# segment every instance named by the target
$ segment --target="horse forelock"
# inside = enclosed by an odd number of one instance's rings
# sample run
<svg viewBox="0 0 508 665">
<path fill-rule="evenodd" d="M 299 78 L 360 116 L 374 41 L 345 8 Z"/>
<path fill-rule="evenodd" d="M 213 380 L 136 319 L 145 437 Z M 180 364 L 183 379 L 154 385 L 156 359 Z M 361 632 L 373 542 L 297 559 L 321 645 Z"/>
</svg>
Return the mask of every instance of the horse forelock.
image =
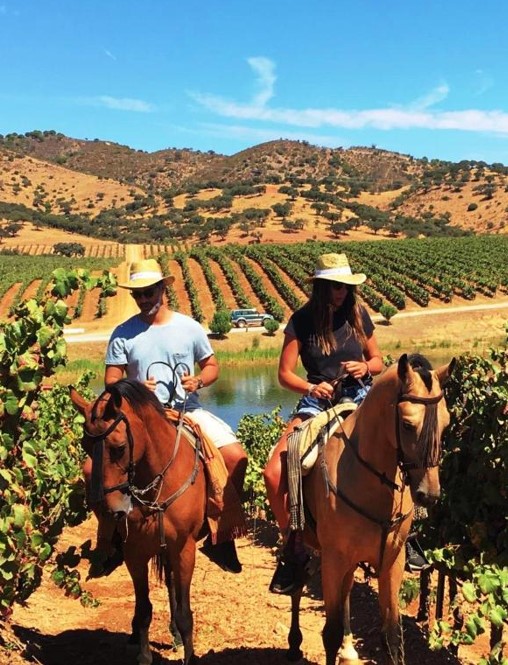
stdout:
<svg viewBox="0 0 508 665">
<path fill-rule="evenodd" d="M 413 370 L 421 377 L 428 391 L 430 392 L 432 388 L 432 365 L 426 357 L 418 353 L 413 353 L 408 356 L 408 361 Z"/>
<path fill-rule="evenodd" d="M 137 381 L 129 379 L 122 379 L 106 387 L 106 391 L 111 394 L 115 402 L 119 404 L 123 398 L 126 400 L 138 417 L 143 418 L 146 408 L 154 408 L 159 414 L 164 416 L 164 411 L 162 406 L 154 393 L 141 383 Z"/>
<path fill-rule="evenodd" d="M 439 430 L 439 422 L 438 418 L 439 408 L 439 402 L 434 403 L 428 403 L 424 405 L 423 420 L 421 428 L 416 444 L 417 452 L 420 465 L 426 468 L 434 467 L 438 465 L 441 453 L 441 433 Z M 434 373 L 429 362 L 428 366 L 423 366 L 419 365 L 413 368 L 415 374 L 420 380 L 413 381 L 411 392 L 415 397 L 429 398 L 434 397 L 439 398 L 441 388 L 438 380 L 434 380 Z M 437 391 L 433 389 L 437 386 Z"/>
</svg>

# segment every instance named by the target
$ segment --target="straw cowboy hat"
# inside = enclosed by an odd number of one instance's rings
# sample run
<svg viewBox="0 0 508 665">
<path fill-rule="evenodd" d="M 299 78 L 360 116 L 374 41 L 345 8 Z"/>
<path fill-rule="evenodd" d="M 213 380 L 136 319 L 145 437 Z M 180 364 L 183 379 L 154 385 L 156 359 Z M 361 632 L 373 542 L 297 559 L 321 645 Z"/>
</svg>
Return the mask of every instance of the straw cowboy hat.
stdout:
<svg viewBox="0 0 508 665">
<path fill-rule="evenodd" d="M 170 284 L 174 281 L 174 277 L 170 275 L 164 276 L 158 262 L 154 259 L 146 259 L 140 261 L 131 263 L 129 267 L 129 278 L 127 283 L 119 284 L 117 287 L 129 289 L 139 289 L 148 287 L 162 281 L 165 285 Z"/>
<path fill-rule="evenodd" d="M 315 279 L 320 279 L 337 282 L 349 285 L 358 285 L 363 283 L 367 278 L 365 274 L 361 273 L 354 274 L 351 270 L 347 256 L 343 253 L 339 254 L 333 253 L 322 255 L 318 258 L 317 265 L 313 276 L 309 278 L 309 282 Z"/>
</svg>

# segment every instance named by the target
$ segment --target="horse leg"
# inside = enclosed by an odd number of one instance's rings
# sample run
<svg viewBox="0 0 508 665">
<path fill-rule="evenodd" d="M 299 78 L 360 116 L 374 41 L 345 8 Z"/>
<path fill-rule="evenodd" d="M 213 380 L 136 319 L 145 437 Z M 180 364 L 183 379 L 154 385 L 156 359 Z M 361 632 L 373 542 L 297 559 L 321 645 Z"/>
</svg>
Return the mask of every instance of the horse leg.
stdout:
<svg viewBox="0 0 508 665">
<path fill-rule="evenodd" d="M 402 627 L 399 606 L 399 592 L 403 574 L 403 561 L 404 553 L 402 552 L 391 567 L 382 571 L 379 577 L 379 601 L 382 623 L 382 639 L 383 645 L 386 651 L 387 661 L 391 665 L 404 665 L 405 661 L 404 654 Z"/>
<path fill-rule="evenodd" d="M 288 639 L 289 650 L 287 652 L 286 656 L 289 661 L 294 662 L 300 660 L 303 654 L 300 648 L 303 639 L 299 623 L 300 602 L 302 597 L 303 587 L 293 593 L 291 597 L 291 624 Z"/>
<path fill-rule="evenodd" d="M 180 552 L 174 552 L 171 558 L 171 564 L 174 578 L 175 596 L 175 603 L 174 618 L 177 629 L 182 638 L 184 649 L 184 654 L 183 665 L 190 665 L 197 662 L 194 652 L 193 639 L 193 617 L 190 604 L 190 592 L 191 582 L 195 564 L 196 546 L 195 540 L 190 536 Z"/>
<path fill-rule="evenodd" d="M 148 570 L 148 561 L 138 562 L 126 558 L 126 563 L 133 582 L 135 597 L 135 611 L 132 623 L 132 633 L 130 643 L 139 645 L 139 649 L 137 659 L 139 665 L 151 665 L 153 658 L 150 650 L 148 634 L 152 616 L 152 606 L 149 599 Z"/>
<path fill-rule="evenodd" d="M 173 650 L 176 651 L 178 647 L 183 645 L 182 639 L 177 627 L 175 618 L 176 612 L 176 597 L 174 579 L 170 564 L 166 564 L 164 568 L 166 586 L 168 591 L 168 595 L 170 615 L 169 631 L 173 639 Z"/>
<path fill-rule="evenodd" d="M 354 572 L 352 572 L 344 579 L 344 587 L 346 594 L 344 602 L 343 613 L 344 636 L 339 653 L 339 660 L 341 663 L 356 662 L 358 659 L 358 654 L 353 643 L 353 636 L 350 623 L 350 595 L 354 580 Z"/>
<path fill-rule="evenodd" d="M 340 562 L 333 552 L 322 551 L 322 583 L 326 620 L 322 635 L 326 658 L 326 665 L 335 665 L 339 649 L 343 641 L 344 633 L 344 613 L 345 601 L 351 584 L 341 571 Z"/>
</svg>

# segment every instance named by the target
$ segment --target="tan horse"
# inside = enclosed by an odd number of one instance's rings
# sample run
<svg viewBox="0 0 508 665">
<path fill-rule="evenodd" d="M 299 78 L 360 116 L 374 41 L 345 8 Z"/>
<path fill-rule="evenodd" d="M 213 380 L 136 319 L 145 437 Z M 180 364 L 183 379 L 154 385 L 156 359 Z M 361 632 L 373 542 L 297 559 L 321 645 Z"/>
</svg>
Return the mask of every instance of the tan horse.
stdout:
<svg viewBox="0 0 508 665">
<path fill-rule="evenodd" d="M 311 473 L 304 479 L 304 496 L 312 518 L 305 526 L 305 541 L 321 553 L 322 584 L 326 618 L 323 637 L 327 665 L 334 665 L 341 645 L 341 659 L 348 661 L 356 658 L 349 623 L 349 597 L 357 564 L 364 561 L 376 570 L 379 578 L 379 603 L 381 614 L 383 642 L 390 662 L 399 665 L 404 663 L 403 647 L 398 602 L 398 596 L 405 564 L 405 542 L 412 522 L 413 502 L 429 507 L 438 499 L 440 492 L 438 471 L 442 432 L 450 421 L 442 388 L 453 368 L 454 361 L 434 371 L 430 370 L 430 364 L 422 357 L 413 369 L 405 353 L 395 365 L 387 369 L 377 380 L 360 407 L 344 421 L 343 430 L 336 433 L 323 448 Z M 300 647 L 302 639 L 299 623 L 300 592 L 292 596 L 292 618 L 289 640 L 288 658 L 293 661 L 301 657 Z"/>
<path fill-rule="evenodd" d="M 164 575 L 168 589 L 171 614 L 170 631 L 176 636 L 177 630 L 183 640 L 185 665 L 195 662 L 193 643 L 193 618 L 190 603 L 190 587 L 195 563 L 196 541 L 205 516 L 206 485 L 203 465 L 196 450 L 180 436 L 176 427 L 167 420 L 163 410 L 155 396 L 141 384 L 135 381 L 121 380 L 106 389 L 93 404 L 87 402 L 72 388 L 70 398 L 85 418 L 84 448 L 92 457 L 92 501 L 105 503 L 107 510 L 115 515 L 124 528 L 123 554 L 134 585 L 135 603 L 131 641 L 139 644 L 138 664 L 149 665 L 152 661 L 148 634 L 152 616 L 152 606 L 149 599 L 148 562 L 156 556 L 160 576 Z"/>
</svg>

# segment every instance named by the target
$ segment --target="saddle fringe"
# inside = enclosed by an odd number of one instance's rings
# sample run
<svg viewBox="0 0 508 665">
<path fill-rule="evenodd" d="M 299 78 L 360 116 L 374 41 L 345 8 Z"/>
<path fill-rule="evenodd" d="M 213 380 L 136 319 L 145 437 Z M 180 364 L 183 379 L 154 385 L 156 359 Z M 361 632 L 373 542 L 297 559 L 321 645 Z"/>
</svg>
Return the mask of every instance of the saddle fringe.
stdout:
<svg viewBox="0 0 508 665">
<path fill-rule="evenodd" d="M 186 428 L 200 441 L 206 478 L 207 496 L 206 517 L 212 543 L 214 544 L 234 539 L 246 535 L 247 529 L 244 510 L 237 492 L 229 477 L 224 460 L 220 452 L 210 439 L 203 432 L 199 426 L 184 415 L 183 421 Z M 178 424 L 183 415 L 174 409 L 165 409 L 166 418 L 174 424 Z M 192 445 L 199 445 L 195 441 Z M 189 440 L 189 436 L 185 437 Z"/>
</svg>

